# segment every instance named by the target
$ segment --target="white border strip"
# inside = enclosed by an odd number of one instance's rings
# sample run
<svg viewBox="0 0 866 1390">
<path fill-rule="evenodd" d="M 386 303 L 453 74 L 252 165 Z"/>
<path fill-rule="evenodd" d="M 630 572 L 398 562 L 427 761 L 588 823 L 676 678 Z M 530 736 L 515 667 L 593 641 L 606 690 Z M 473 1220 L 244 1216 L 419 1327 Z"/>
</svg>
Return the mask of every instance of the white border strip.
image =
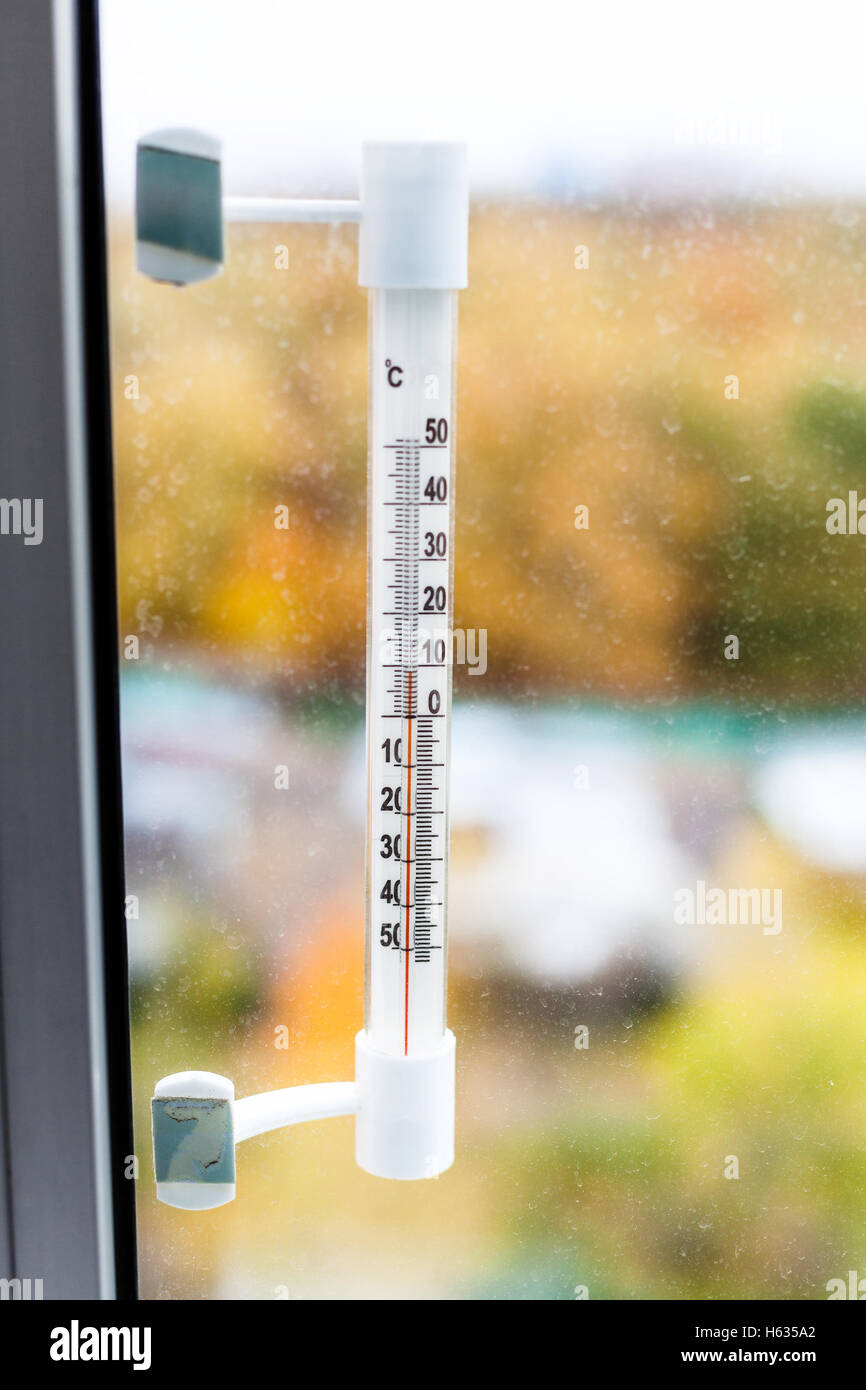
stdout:
<svg viewBox="0 0 866 1390">
<path fill-rule="evenodd" d="M 109 1125 L 107 1110 L 107 1064 L 102 937 L 102 904 L 98 826 L 94 689 L 89 567 L 90 539 L 87 506 L 87 445 L 82 348 L 84 329 L 81 277 L 76 33 L 72 0 L 53 0 L 55 95 L 58 173 L 59 249 L 63 326 L 72 604 L 81 810 L 82 860 L 90 1054 L 92 1086 L 91 1107 L 94 1159 L 94 1196 L 97 1222 L 98 1278 L 101 1299 L 113 1300 L 116 1295 Z"/>
</svg>

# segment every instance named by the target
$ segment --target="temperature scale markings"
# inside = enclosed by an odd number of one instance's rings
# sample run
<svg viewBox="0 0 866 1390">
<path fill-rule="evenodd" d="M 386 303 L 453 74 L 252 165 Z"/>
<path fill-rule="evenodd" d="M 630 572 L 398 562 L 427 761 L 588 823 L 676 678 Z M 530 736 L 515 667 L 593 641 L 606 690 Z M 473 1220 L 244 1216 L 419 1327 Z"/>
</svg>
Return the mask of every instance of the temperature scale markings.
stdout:
<svg viewBox="0 0 866 1390">
<path fill-rule="evenodd" d="M 396 499 L 394 554 L 386 558 L 393 565 L 398 644 L 397 669 L 405 673 L 404 708 L 399 710 L 400 690 L 394 689 L 395 711 L 406 723 L 406 760 L 403 766 L 406 793 L 405 820 L 404 966 L 403 971 L 404 1017 L 403 1040 L 405 1056 L 409 1050 L 410 1003 L 410 967 L 415 939 L 413 928 L 413 889 L 417 893 L 417 847 L 413 845 L 413 742 L 417 677 L 414 668 L 418 619 L 418 521 L 417 510 L 419 483 L 419 439 L 398 439 L 394 447 L 396 451 L 395 493 Z M 412 862 L 416 863 L 414 883 L 412 875 Z M 398 676 L 395 685 L 402 684 Z"/>
<path fill-rule="evenodd" d="M 410 904 L 411 858 L 406 859 L 406 913 L 405 922 L 406 926 L 404 1035 L 404 1055 L 408 1055 L 409 1001 L 410 922 Z M 408 780 L 407 817 L 407 848 L 411 854 L 411 832 L 412 742 L 412 671 L 408 675 L 408 711 L 407 715 L 408 733 Z"/>
<path fill-rule="evenodd" d="M 439 916 L 445 903 L 433 895 L 441 891 L 443 880 L 434 876 L 445 855 L 432 852 L 442 837 L 434 825 L 442 826 L 446 811 L 433 805 L 442 788 L 434 782 L 434 769 L 442 768 L 441 741 L 433 721 L 448 717 L 441 711 L 420 713 L 421 670 L 443 670 L 442 662 L 420 662 L 416 637 L 419 621 L 429 613 L 418 605 L 418 564 L 434 559 L 447 564 L 447 557 L 423 557 L 419 554 L 418 509 L 421 505 L 447 506 L 448 502 L 432 501 L 428 504 L 420 500 L 420 449 L 429 448 L 448 449 L 448 445 L 423 445 L 416 437 L 385 445 L 395 451 L 395 471 L 387 475 L 395 480 L 395 496 L 385 504 L 396 509 L 386 535 L 394 538 L 384 561 L 392 567 L 393 582 L 383 586 L 393 594 L 394 609 L 382 609 L 382 617 L 395 619 L 396 659 L 381 665 L 395 674 L 394 682 L 385 689 L 393 701 L 391 712 L 380 711 L 380 718 L 403 722 L 407 756 L 400 760 L 405 800 L 403 809 L 405 857 L 398 856 L 403 877 L 401 913 L 403 943 L 391 946 L 404 956 L 401 984 L 403 997 L 403 1053 L 409 1054 L 412 980 L 411 964 L 431 963 L 431 952 L 444 950 L 432 940 L 441 928 Z"/>
</svg>

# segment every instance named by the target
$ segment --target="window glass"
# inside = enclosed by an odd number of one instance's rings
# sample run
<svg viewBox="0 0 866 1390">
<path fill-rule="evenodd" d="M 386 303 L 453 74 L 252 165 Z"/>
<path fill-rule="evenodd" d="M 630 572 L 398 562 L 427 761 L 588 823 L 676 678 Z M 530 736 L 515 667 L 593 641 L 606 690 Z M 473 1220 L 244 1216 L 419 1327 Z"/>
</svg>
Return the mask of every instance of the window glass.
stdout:
<svg viewBox="0 0 866 1390">
<path fill-rule="evenodd" d="M 820 1298 L 861 1259 L 864 999 L 866 533 L 863 156 L 859 47 L 831 43 L 832 28 L 789 6 L 612 5 L 571 10 L 545 0 L 520 13 L 490 5 L 293 7 L 261 0 L 204 5 L 102 3 L 119 575 L 125 818 L 141 1279 L 144 1298 Z M 473 175 L 469 288 L 460 295 L 455 624 L 467 641 L 454 669 L 449 1020 L 458 1037 L 458 1160 L 434 1183 L 381 1182 L 355 1167 L 350 1118 L 303 1125 L 244 1143 L 233 1205 L 190 1215 L 157 1204 L 150 1161 L 149 1097 L 162 1074 L 197 1067 L 231 1076 L 238 1095 L 305 1082 L 350 1079 L 363 1006 L 367 319 L 352 227 L 229 225 L 224 274 L 180 291 L 135 274 L 132 197 L 135 140 L 146 131 L 187 124 L 223 138 L 225 190 L 234 194 L 356 197 L 361 138 L 467 138 Z"/>
</svg>

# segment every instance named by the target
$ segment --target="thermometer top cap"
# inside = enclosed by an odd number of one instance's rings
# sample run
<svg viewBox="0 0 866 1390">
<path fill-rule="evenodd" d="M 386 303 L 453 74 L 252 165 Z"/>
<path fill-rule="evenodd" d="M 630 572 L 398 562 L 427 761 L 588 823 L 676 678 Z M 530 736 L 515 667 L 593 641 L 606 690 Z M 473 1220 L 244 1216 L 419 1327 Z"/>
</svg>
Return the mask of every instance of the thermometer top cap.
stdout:
<svg viewBox="0 0 866 1390">
<path fill-rule="evenodd" d="M 468 181 L 466 146 L 449 142 L 376 142 L 363 145 L 361 184 L 362 213 L 359 231 L 359 283 L 364 287 L 388 289 L 461 289 L 467 285 Z"/>
</svg>

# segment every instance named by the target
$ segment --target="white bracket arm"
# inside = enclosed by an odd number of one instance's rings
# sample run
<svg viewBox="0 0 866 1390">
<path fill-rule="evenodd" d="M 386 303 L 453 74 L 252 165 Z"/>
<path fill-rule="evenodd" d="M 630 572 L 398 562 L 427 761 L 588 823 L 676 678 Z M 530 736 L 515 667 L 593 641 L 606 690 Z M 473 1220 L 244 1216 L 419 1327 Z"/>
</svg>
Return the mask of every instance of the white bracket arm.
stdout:
<svg viewBox="0 0 866 1390">
<path fill-rule="evenodd" d="M 222 205 L 224 220 L 237 223 L 359 223 L 362 215 L 362 205 L 359 200 L 321 199 L 302 199 L 234 196 L 223 198 Z"/>
<path fill-rule="evenodd" d="M 277 1129 L 312 1120 L 355 1114 L 359 1106 L 357 1085 L 353 1082 L 303 1085 L 254 1095 L 240 1099 L 234 1105 L 234 1138 L 236 1144 L 246 1139 Z"/>
<path fill-rule="evenodd" d="M 452 1165 L 454 1153 L 455 1037 L 447 1030 L 440 1047 L 427 1056 L 393 1057 L 371 1048 L 363 1031 L 356 1037 L 356 1081 L 288 1087 L 235 1100 L 232 1080 L 214 1073 L 189 1071 L 167 1076 L 156 1084 L 152 1105 L 154 1156 L 158 1200 L 189 1211 L 214 1208 L 235 1197 L 235 1146 L 243 1140 L 302 1122 L 352 1115 L 356 1116 L 355 1153 L 359 1166 L 377 1177 L 410 1180 L 436 1177 Z"/>
<path fill-rule="evenodd" d="M 137 266 L 148 277 L 176 285 L 190 285 L 220 273 L 224 261 L 223 222 L 294 223 L 359 223 L 359 284 L 367 288 L 460 289 L 467 284 L 468 179 L 464 146 L 451 143 L 371 143 L 364 145 L 360 199 L 308 199 L 222 196 L 221 142 L 201 131 L 172 128 L 142 136 L 137 146 L 136 211 Z"/>
</svg>

